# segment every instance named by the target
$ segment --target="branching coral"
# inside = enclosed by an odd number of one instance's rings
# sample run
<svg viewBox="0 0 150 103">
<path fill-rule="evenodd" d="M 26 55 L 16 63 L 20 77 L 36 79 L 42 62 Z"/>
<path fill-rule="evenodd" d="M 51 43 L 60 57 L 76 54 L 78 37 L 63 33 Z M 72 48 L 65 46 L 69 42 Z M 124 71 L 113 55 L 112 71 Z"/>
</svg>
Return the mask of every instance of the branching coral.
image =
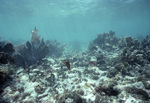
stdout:
<svg viewBox="0 0 150 103">
<path fill-rule="evenodd" d="M 118 47 L 120 47 L 121 48 L 123 44 L 123 42 L 120 38 L 115 37 L 115 32 L 111 31 L 108 32 L 110 33 L 99 34 L 97 38 L 91 42 L 89 46 L 89 50 L 92 51 L 97 49 L 97 46 L 102 49 L 104 50 L 111 51 L 117 48 Z M 122 43 L 120 43 L 121 41 Z"/>
<path fill-rule="evenodd" d="M 47 39 L 46 44 L 50 49 L 50 54 L 48 55 L 58 57 L 62 56 L 63 53 L 65 49 L 65 45 L 61 45 L 60 43 L 55 40 L 56 41 L 48 40 Z"/>
<path fill-rule="evenodd" d="M 149 51 L 150 49 L 148 43 L 149 45 L 149 41 L 148 36 L 147 37 L 142 43 L 136 39 L 134 39 L 131 37 L 126 37 L 125 39 L 126 43 L 124 44 L 126 44 L 122 50 L 122 51 L 118 59 L 118 63 L 116 65 L 115 63 L 115 68 L 120 71 L 122 75 L 131 75 L 135 73 L 136 71 L 136 75 L 137 75 L 145 70 L 143 69 L 142 69 L 145 65 L 149 64 L 150 60 L 149 59 L 150 54 Z"/>
<path fill-rule="evenodd" d="M 131 37 L 127 37 L 125 38 L 126 42 L 126 46 L 122 49 L 121 57 L 121 61 L 124 62 L 126 62 L 130 64 L 142 64 L 140 65 L 144 64 L 144 61 L 143 60 L 145 57 L 142 45 L 141 44 L 138 40 L 134 39 Z"/>
<path fill-rule="evenodd" d="M 147 54 L 146 59 L 150 61 L 150 34 L 148 35 L 147 35 L 145 39 L 142 41 L 142 45 L 144 49 L 144 52 Z"/>
</svg>

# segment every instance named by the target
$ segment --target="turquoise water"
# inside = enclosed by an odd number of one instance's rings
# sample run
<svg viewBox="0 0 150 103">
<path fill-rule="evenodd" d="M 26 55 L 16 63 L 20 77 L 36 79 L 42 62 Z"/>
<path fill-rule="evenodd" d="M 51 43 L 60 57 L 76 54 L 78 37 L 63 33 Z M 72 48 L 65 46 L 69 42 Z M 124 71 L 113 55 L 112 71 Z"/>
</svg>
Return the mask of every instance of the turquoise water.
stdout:
<svg viewBox="0 0 150 103">
<path fill-rule="evenodd" d="M 21 103 L 19 102 L 28 103 L 150 103 L 150 0 L 0 0 L 0 103 Z M 5 40 L 11 41 L 11 43 L 5 42 Z M 40 36 L 45 39 L 40 39 Z M 140 42 L 135 37 L 141 40 Z"/>
<path fill-rule="evenodd" d="M 39 31 L 39 34 L 45 39 L 55 39 L 61 42 L 68 42 L 72 41 L 83 42 L 88 42 L 92 40 L 96 37 L 98 33 L 102 33 L 107 32 L 111 30 L 115 31 L 117 36 L 127 36 L 127 35 L 136 37 L 138 34 L 145 36 L 150 32 L 150 0 L 0 0 L 0 34 L 3 40 L 8 40 L 18 42 L 22 42 L 30 39 L 30 35 L 31 31 L 36 26 Z"/>
</svg>

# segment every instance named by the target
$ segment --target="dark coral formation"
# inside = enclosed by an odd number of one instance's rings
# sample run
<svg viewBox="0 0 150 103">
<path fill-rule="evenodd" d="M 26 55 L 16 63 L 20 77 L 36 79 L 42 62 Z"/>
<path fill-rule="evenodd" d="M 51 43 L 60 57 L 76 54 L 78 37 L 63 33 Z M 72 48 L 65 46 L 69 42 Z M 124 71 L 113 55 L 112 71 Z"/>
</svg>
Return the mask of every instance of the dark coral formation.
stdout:
<svg viewBox="0 0 150 103">
<path fill-rule="evenodd" d="M 116 96 L 121 92 L 113 87 L 116 85 L 117 85 L 117 81 L 113 80 L 109 81 L 104 81 L 108 83 L 100 83 L 95 89 L 96 93 L 103 95 L 104 95 L 107 96 L 105 95 L 110 96 Z"/>
<path fill-rule="evenodd" d="M 123 41 L 119 38 L 115 37 L 115 32 L 111 31 L 108 32 L 110 33 L 98 34 L 98 37 L 90 43 L 89 48 L 90 51 L 93 51 L 98 49 L 99 48 L 100 48 L 107 51 L 111 51 L 119 47 L 121 48 L 123 44 L 122 43 Z"/>
<path fill-rule="evenodd" d="M 15 50 L 14 49 L 13 45 L 10 43 L 0 42 L 0 52 L 4 52 L 10 55 L 12 55 Z"/>
<path fill-rule="evenodd" d="M 56 96 L 57 100 L 57 102 L 55 103 L 85 103 L 84 99 L 82 99 L 79 95 L 74 92 L 68 92 L 70 91 L 66 92 L 62 94 Z"/>
<path fill-rule="evenodd" d="M 106 37 L 106 34 L 100 35 L 88 46 L 90 47 L 89 49 L 90 55 L 95 56 L 97 59 L 97 64 L 98 68 L 102 70 L 102 68 L 107 71 L 106 76 L 115 80 L 118 80 L 125 81 L 121 79 L 127 76 L 138 78 L 129 82 L 134 83 L 136 83 L 132 85 L 134 86 L 128 87 L 125 89 L 127 93 L 129 93 L 131 96 L 136 98 L 147 102 L 149 99 L 149 94 L 145 91 L 149 90 L 149 82 L 150 74 L 149 76 L 150 70 L 150 38 L 149 34 L 143 41 L 140 41 L 129 36 L 121 39 L 113 39 L 117 41 L 117 43 L 113 42 L 111 42 L 111 51 L 110 48 L 109 50 L 107 46 L 111 40 L 114 40 L 111 38 L 117 38 L 109 35 L 111 34 L 109 33 L 108 32 Z M 122 101 L 125 102 L 125 100 L 120 98 L 121 97 L 121 93 L 119 89 L 118 91 L 115 87 L 116 83 L 114 86 L 108 85 L 111 83 L 105 83 L 106 81 L 105 82 L 98 85 L 95 89 L 96 93 L 98 93 L 96 96 L 95 102 L 100 103 L 112 101 L 111 100 L 110 96 L 117 96 L 118 100 L 118 102 Z M 135 87 L 137 82 L 137 84 L 139 83 L 142 82 L 143 87 Z M 112 48 L 113 46 L 114 44 L 116 48 Z M 125 82 L 124 86 L 126 84 Z"/>
<path fill-rule="evenodd" d="M 16 47 L 16 62 L 25 68 L 12 68 L 16 71 L 14 76 L 14 84 L 16 85 L 9 86 L 10 88 L 0 89 L 0 94 L 7 96 L 5 100 L 9 101 L 8 98 L 14 102 L 19 102 L 20 100 L 33 103 L 38 102 L 46 102 L 53 103 L 51 102 L 62 103 L 119 103 L 134 102 L 138 101 L 142 103 L 149 103 L 150 83 L 149 79 L 150 77 L 150 36 L 147 36 L 143 41 L 139 41 L 131 37 L 119 38 L 115 37 L 115 33 L 111 31 L 108 33 L 100 34 L 89 46 L 89 51 L 86 51 L 80 54 L 70 55 L 71 54 L 63 55 L 64 47 L 59 42 L 47 40 L 46 44 L 42 38 L 37 34 L 39 32 L 35 29 L 31 34 L 31 40 L 20 46 Z M 1 70 L 2 65 L 1 63 L 0 72 L 0 84 L 4 83 L 10 75 L 11 70 L 8 70 L 10 67 L 5 64 L 6 68 Z M 1 61 L 9 63 L 9 61 L 5 60 L 5 54 L 10 54 L 3 48 L 8 46 L 3 45 L 0 54 L 0 59 L 4 59 Z M 69 60 L 67 58 L 69 58 L 70 69 L 69 73 L 67 68 L 62 66 L 61 60 Z M 27 74 L 26 69 L 25 71 L 26 65 L 31 72 Z M 31 93 L 37 93 L 37 96 L 33 97 Z M 49 54 L 51 58 L 44 58 Z M 66 58 L 53 58 L 54 57 L 60 57 L 62 56 Z M 35 85 L 29 85 L 29 88 L 27 85 L 32 83 Z M 0 102 L 3 102 L 2 99 L 0 98 Z M 32 87 L 30 91 L 28 90 Z M 25 98 L 29 98 L 28 100 Z"/>
<path fill-rule="evenodd" d="M 5 64 L 9 63 L 14 64 L 15 62 L 14 57 L 13 59 L 13 54 L 15 50 L 14 49 L 13 45 L 10 43 L 0 42 L 0 62 L 1 64 Z"/>
<path fill-rule="evenodd" d="M 114 87 L 117 85 L 117 81 L 113 80 L 109 80 L 111 81 L 104 81 L 99 83 L 99 84 L 95 89 L 96 94 L 95 103 L 108 103 L 113 101 L 114 100 L 110 97 L 114 96 L 118 98 L 118 95 L 122 92 Z"/>
<path fill-rule="evenodd" d="M 14 71 L 14 67 L 12 65 L 8 64 L 2 64 L 4 65 L 0 65 L 0 96 L 2 92 L 3 94 L 3 90 L 6 86 L 10 85 L 13 79 L 12 76 L 14 73 L 13 69 Z"/>
<path fill-rule="evenodd" d="M 141 43 L 137 40 L 135 40 L 131 37 L 127 37 L 125 38 L 126 42 L 126 46 L 122 49 L 121 57 L 121 61 L 123 62 L 127 62 L 129 64 L 134 65 L 132 64 L 137 64 L 144 65 L 146 61 L 143 60 L 145 59 L 147 55 L 145 54 L 144 53 Z"/>
<path fill-rule="evenodd" d="M 146 59 L 150 61 L 150 34 L 148 35 L 147 35 L 145 39 L 142 41 L 142 45 L 144 49 L 144 52 L 147 54 Z"/>
<path fill-rule="evenodd" d="M 127 45 L 123 48 L 121 53 L 118 59 L 118 64 L 117 62 L 115 66 L 117 70 L 122 71 L 120 72 L 124 75 L 134 75 L 132 74 L 136 73 L 136 75 L 142 75 L 140 74 L 146 70 L 144 69 L 143 68 L 143 67 L 150 63 L 149 56 L 149 49 L 150 49 L 147 44 L 146 42 L 147 48 L 146 46 L 146 48 L 144 47 L 145 43 L 144 44 L 144 45 L 139 41 L 135 39 L 134 39 L 131 37 L 127 37 L 125 38 L 126 44 Z M 145 40 L 143 41 L 147 42 Z"/>
<path fill-rule="evenodd" d="M 41 40 L 37 33 L 39 32 L 35 31 L 32 31 L 31 35 L 31 39 L 29 43 L 29 41 L 22 45 L 17 47 L 16 49 L 19 54 L 16 56 L 16 58 L 18 65 L 22 65 L 22 64 L 25 60 L 25 63 L 29 66 L 34 64 L 39 60 L 40 60 L 48 55 L 49 51 L 50 51 L 49 48 L 45 43 L 43 39 Z"/>
<path fill-rule="evenodd" d="M 0 83 L 1 85 L 4 81 L 5 83 L 5 80 L 8 75 L 8 70 L 6 69 L 2 69 L 1 67 L 0 72 Z"/>
<path fill-rule="evenodd" d="M 145 91 L 142 89 L 141 89 L 134 87 L 127 87 L 125 90 L 129 93 L 134 97 L 138 99 L 141 99 L 145 101 L 148 101 L 149 97 L 149 94 Z"/>
<path fill-rule="evenodd" d="M 149 69 L 142 69 L 145 68 L 150 62 L 150 38 L 149 34 L 143 41 L 140 41 L 131 37 L 119 38 L 115 37 L 115 33 L 111 31 L 108 33 L 101 34 L 94 40 L 93 40 L 89 46 L 89 51 L 93 53 L 90 54 L 96 55 L 97 59 L 97 66 L 98 64 L 99 68 L 103 68 L 102 65 L 105 67 L 105 71 L 107 66 L 114 66 L 114 68 L 108 68 L 108 76 L 111 77 L 112 73 L 115 75 L 119 73 L 120 73 L 124 76 L 126 75 L 130 75 L 134 76 L 135 74 L 136 73 L 136 75 L 146 74 L 148 74 L 144 72 L 147 71 L 147 73 Z M 118 53 L 118 57 L 114 58 L 110 57 L 109 59 L 108 55 L 115 52 Z M 109 44 L 109 48 L 108 46 Z M 135 73 L 133 73 L 134 71 Z"/>
<path fill-rule="evenodd" d="M 15 63 L 15 59 L 7 54 L 3 52 L 0 52 L 0 63 L 3 64 L 9 64 L 7 63 L 14 64 Z"/>
</svg>

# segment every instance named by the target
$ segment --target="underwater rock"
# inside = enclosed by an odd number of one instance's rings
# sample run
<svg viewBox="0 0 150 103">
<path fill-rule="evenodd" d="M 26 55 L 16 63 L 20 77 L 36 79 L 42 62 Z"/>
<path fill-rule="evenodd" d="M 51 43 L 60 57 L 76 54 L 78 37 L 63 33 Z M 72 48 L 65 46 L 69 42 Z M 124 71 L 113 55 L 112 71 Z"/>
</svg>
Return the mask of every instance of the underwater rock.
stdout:
<svg viewBox="0 0 150 103">
<path fill-rule="evenodd" d="M 99 78 L 100 77 L 96 75 L 92 75 L 92 79 L 94 80 L 98 80 Z"/>
<path fill-rule="evenodd" d="M 99 94 L 96 94 L 96 97 L 94 103 L 118 103 L 114 101 L 113 98 L 111 98 L 107 96 L 103 96 Z"/>
<path fill-rule="evenodd" d="M 30 96 L 32 94 L 28 92 L 25 93 L 24 92 L 21 96 L 22 101 L 24 98 L 25 100 L 25 98 Z"/>
<path fill-rule="evenodd" d="M 7 63 L 14 64 L 15 63 L 15 59 L 7 54 L 3 52 L 0 52 L 0 63 L 3 64 L 9 64 Z"/>
<path fill-rule="evenodd" d="M 1 64 L 5 64 L 9 63 L 14 64 L 15 62 L 15 61 L 12 55 L 13 55 L 14 51 L 15 51 L 13 45 L 10 43 L 5 43 L 7 44 L 3 43 L 0 42 L 0 62 Z M 3 44 L 3 45 L 2 46 L 2 44 Z"/>
<path fill-rule="evenodd" d="M 142 83 L 149 80 L 148 79 L 148 78 L 145 77 L 145 75 L 140 75 L 142 76 L 138 76 L 136 79 L 137 82 L 142 82 Z"/>
<path fill-rule="evenodd" d="M 34 98 L 31 97 L 29 98 L 28 99 L 23 101 L 23 103 L 35 103 L 36 102 Z"/>
<path fill-rule="evenodd" d="M 80 89 L 76 91 L 76 93 L 82 96 L 84 95 L 84 91 Z"/>
<path fill-rule="evenodd" d="M 150 81 L 147 81 L 143 82 L 145 88 L 149 90 L 150 90 Z"/>
<path fill-rule="evenodd" d="M 91 74 L 95 71 L 91 69 L 92 70 L 88 69 L 85 69 L 83 72 L 86 77 L 88 74 Z"/>
<path fill-rule="evenodd" d="M 79 95 L 74 92 L 66 92 L 64 93 L 56 96 L 57 101 L 55 102 L 58 103 L 86 103 L 83 101 L 86 101 L 79 96 Z"/>
<path fill-rule="evenodd" d="M 150 90 L 150 81 L 148 81 L 148 78 L 147 80 L 142 82 L 145 88 L 146 89 Z"/>
<path fill-rule="evenodd" d="M 50 83 L 50 86 L 54 86 L 55 84 L 55 76 L 56 75 L 52 74 L 51 75 L 46 77 L 45 80 L 46 80 L 49 85 Z"/>
<path fill-rule="evenodd" d="M 8 69 L 4 69 L 0 68 L 0 84 L 2 84 L 5 80 L 8 75 Z"/>
<path fill-rule="evenodd" d="M 11 84 L 13 80 L 12 76 L 10 76 L 14 74 L 14 70 L 13 72 L 14 68 L 12 65 L 8 64 L 2 64 L 4 65 L 0 65 L 0 92 L 3 88 L 3 87 L 7 85 L 7 86 Z"/>
<path fill-rule="evenodd" d="M 107 72 L 107 77 L 112 78 L 117 74 L 120 72 L 115 68 L 110 68 Z"/>
<path fill-rule="evenodd" d="M 99 84 L 95 89 L 96 93 L 103 94 L 103 93 L 108 96 L 115 96 L 119 95 L 120 91 L 113 87 L 116 85 L 117 85 L 117 81 L 113 80 L 109 80 L 111 81 L 106 81 L 102 84 Z"/>
<path fill-rule="evenodd" d="M 45 88 L 43 86 L 39 85 L 36 85 L 38 86 L 34 86 L 36 87 L 34 88 L 37 93 L 39 94 L 43 94 L 45 92 Z"/>
<path fill-rule="evenodd" d="M 8 99 L 6 100 L 0 97 L 0 103 L 10 103 L 10 101 Z"/>
<path fill-rule="evenodd" d="M 143 74 L 144 74 L 146 78 L 150 78 L 150 63 L 149 65 L 145 65 L 143 68 Z"/>
<path fill-rule="evenodd" d="M 141 89 L 134 87 L 127 87 L 125 90 L 129 93 L 134 97 L 138 99 L 143 99 L 141 100 L 147 101 L 149 98 L 149 94 L 145 91 L 142 89 Z"/>
<path fill-rule="evenodd" d="M 10 43 L 7 43 L 7 44 L 4 43 L 4 44 L 0 42 L 0 52 L 3 52 L 6 53 L 11 56 L 15 50 L 13 44 Z M 2 46 L 1 44 L 3 44 Z M 3 46 L 3 45 L 5 45 Z"/>
</svg>

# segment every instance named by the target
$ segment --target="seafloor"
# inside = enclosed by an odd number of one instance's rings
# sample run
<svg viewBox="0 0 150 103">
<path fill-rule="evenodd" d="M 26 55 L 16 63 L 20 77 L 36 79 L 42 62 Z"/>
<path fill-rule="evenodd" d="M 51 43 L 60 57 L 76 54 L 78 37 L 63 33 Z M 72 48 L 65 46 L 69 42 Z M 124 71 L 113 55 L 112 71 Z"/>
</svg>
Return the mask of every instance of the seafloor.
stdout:
<svg viewBox="0 0 150 103">
<path fill-rule="evenodd" d="M 13 44 L 1 42 L 0 51 L 0 89 L 0 103 L 150 103 L 150 34 L 140 40 L 135 39 L 131 37 L 119 38 L 115 37 L 115 32 L 110 31 L 109 33 L 99 34 L 89 45 L 88 50 L 77 54 L 75 53 L 65 53 L 64 46 L 55 41 L 48 41 L 46 42 L 37 35 L 37 30 L 35 29 L 31 34 L 31 40 L 25 44 L 20 46 L 13 46 Z M 69 64 L 69 67 L 66 63 L 66 60 Z"/>
</svg>

